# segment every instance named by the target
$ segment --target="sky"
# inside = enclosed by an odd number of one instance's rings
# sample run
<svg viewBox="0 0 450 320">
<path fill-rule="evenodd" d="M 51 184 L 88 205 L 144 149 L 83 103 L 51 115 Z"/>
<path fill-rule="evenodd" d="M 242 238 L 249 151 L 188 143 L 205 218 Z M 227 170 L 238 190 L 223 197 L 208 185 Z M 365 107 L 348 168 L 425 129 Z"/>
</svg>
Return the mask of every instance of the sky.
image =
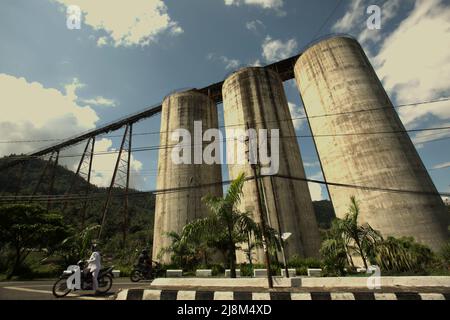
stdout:
<svg viewBox="0 0 450 320">
<path fill-rule="evenodd" d="M 141 110 L 161 102 L 166 95 L 182 88 L 199 88 L 224 79 L 233 71 L 247 65 L 263 65 L 298 54 L 317 38 L 338 33 L 350 34 L 360 41 L 394 105 L 417 103 L 423 104 L 399 108 L 398 112 L 407 130 L 450 126 L 450 101 L 423 103 L 450 97 L 450 0 L 342 0 L 192 0 L 186 1 L 162 0 L 0 0 L 0 155 L 27 153 Z M 411 137 L 438 190 L 450 193 L 450 130 L 411 132 Z M 131 185 L 141 190 L 155 190 L 158 150 L 133 153 Z M 134 148 L 157 146 L 159 141 L 160 116 L 138 122 L 134 127 L 134 133 L 151 133 L 133 137 Z M 299 142 L 308 179 L 323 179 L 318 160 L 311 138 L 300 138 Z M 109 185 L 115 161 L 115 153 L 95 156 L 92 182 L 101 186 Z M 284 83 L 292 117 L 301 117 L 304 112 L 294 80 Z M 118 150 L 122 130 L 98 138 L 95 152 Z M 62 151 L 61 163 L 75 172 L 83 144 Z M 381 7 L 381 30 L 368 30 L 366 22 L 370 15 L 366 10 L 371 4 Z M 67 10 L 72 4 L 82 9 L 81 29 L 69 29 L 67 25 Z M 328 198 L 325 188 L 317 184 L 309 183 L 313 201 Z M 295 120 L 294 125 L 299 135 L 311 135 L 306 120 Z M 219 122 L 223 123 L 222 105 L 219 105 Z M 223 174 L 227 179 L 227 171 L 224 165 Z"/>
</svg>

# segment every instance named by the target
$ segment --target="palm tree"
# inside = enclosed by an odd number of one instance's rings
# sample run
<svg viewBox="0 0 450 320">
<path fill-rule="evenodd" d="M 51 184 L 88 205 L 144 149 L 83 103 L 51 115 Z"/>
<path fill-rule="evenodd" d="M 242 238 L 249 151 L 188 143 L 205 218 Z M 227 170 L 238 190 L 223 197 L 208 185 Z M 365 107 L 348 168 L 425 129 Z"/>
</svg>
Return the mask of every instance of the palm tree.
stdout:
<svg viewBox="0 0 450 320">
<path fill-rule="evenodd" d="M 237 244 L 246 241 L 249 233 L 259 237 L 260 231 L 256 224 L 248 213 L 242 213 L 237 210 L 237 206 L 240 202 L 242 194 L 242 190 L 245 180 L 245 176 L 243 172 L 232 182 L 224 198 L 208 195 L 202 199 L 211 212 L 208 217 L 194 221 L 185 226 L 183 230 L 182 237 L 183 241 L 188 242 L 194 239 L 199 239 L 200 237 L 217 238 L 223 239 L 226 245 L 226 250 L 230 267 L 231 278 L 236 278 L 236 252 Z"/>
<path fill-rule="evenodd" d="M 60 251 L 63 256 L 65 260 L 66 264 L 74 264 L 80 259 L 86 259 L 91 246 L 94 241 L 100 225 L 92 225 L 84 228 L 81 232 L 75 233 L 71 236 L 63 240 L 61 244 Z"/>
<path fill-rule="evenodd" d="M 346 261 L 348 261 L 348 256 L 346 247 L 344 242 L 341 237 L 331 237 L 324 240 L 321 245 L 320 251 L 325 267 L 325 271 L 335 273 L 339 276 L 343 275 L 346 264 Z"/>
<path fill-rule="evenodd" d="M 348 246 L 346 248 L 352 248 L 356 253 L 360 255 L 363 261 L 365 269 L 369 268 L 368 267 L 367 262 L 368 254 L 376 245 L 376 244 L 382 240 L 380 233 L 367 224 L 362 225 L 358 225 L 358 217 L 360 212 L 360 208 L 356 199 L 353 195 L 350 199 L 351 201 L 348 212 L 343 220 L 339 223 L 342 231 L 342 235 L 345 239 L 350 240 L 354 244 L 353 248 Z"/>
<path fill-rule="evenodd" d="M 159 260 L 165 253 L 171 253 L 171 260 L 177 265 L 184 269 L 188 268 L 196 258 L 196 251 L 194 247 L 191 242 L 183 241 L 182 236 L 176 232 L 168 232 L 167 235 L 171 240 L 171 245 L 167 247 L 161 249 L 158 255 Z"/>
</svg>

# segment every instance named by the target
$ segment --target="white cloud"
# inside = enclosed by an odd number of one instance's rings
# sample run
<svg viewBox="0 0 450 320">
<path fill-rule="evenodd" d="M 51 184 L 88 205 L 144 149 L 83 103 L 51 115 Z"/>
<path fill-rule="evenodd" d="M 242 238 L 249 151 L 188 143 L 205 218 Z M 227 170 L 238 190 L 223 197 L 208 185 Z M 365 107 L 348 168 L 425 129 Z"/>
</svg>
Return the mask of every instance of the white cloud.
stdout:
<svg viewBox="0 0 450 320">
<path fill-rule="evenodd" d="M 310 191 L 312 201 L 318 201 L 326 199 L 323 193 L 321 185 L 317 183 L 308 182 L 308 187 Z"/>
<path fill-rule="evenodd" d="M 308 182 L 308 187 L 310 191 L 311 197 L 313 201 L 318 201 L 326 199 L 325 194 L 322 185 L 317 183 L 312 182 Z M 323 176 L 321 171 L 320 171 L 306 178 L 313 180 L 324 181 Z"/>
<path fill-rule="evenodd" d="M 29 141 L 24 143 L 0 143 L 0 157 L 13 153 L 17 154 L 28 153 L 57 141 L 43 141 L 39 143 L 32 142 L 38 140 L 57 140 L 66 138 L 94 128 L 99 117 L 91 107 L 80 104 L 83 100 L 78 97 L 77 90 L 85 86 L 77 79 L 66 85 L 64 92 L 51 88 L 46 88 L 38 82 L 29 82 L 24 78 L 18 78 L 10 75 L 0 74 L 0 87 L 2 91 L 0 98 L 0 105 L 5 106 L 2 110 L 2 117 L 0 121 L 0 137 L 1 142 L 10 141 Z M 104 155 L 95 155 L 93 165 L 93 170 L 109 170 L 109 175 L 104 172 L 94 174 L 92 182 L 101 186 L 107 186 L 110 182 L 112 170 L 116 161 L 117 153 Z M 75 172 L 80 158 L 71 156 L 81 154 L 85 145 L 81 144 L 66 150 L 61 153 L 60 163 Z M 94 152 L 114 151 L 111 140 L 107 139 L 97 140 Z M 136 173 L 141 171 L 142 163 L 132 158 L 131 170 Z M 137 177 L 132 180 L 132 186 L 143 186 L 142 178 Z M 111 102 L 112 100 L 104 98 L 96 98 L 95 101 L 101 103 Z M 71 155 L 69 158 L 64 155 Z"/>
<path fill-rule="evenodd" d="M 383 32 L 390 21 L 395 17 L 399 10 L 400 6 L 406 2 L 405 0 L 393 0 L 385 1 L 381 6 L 381 29 L 379 30 L 375 29 L 371 30 L 367 28 L 367 20 L 369 16 L 366 11 L 369 6 L 373 4 L 373 1 L 369 0 L 364 1 L 362 0 L 355 0 L 357 1 L 352 1 L 344 16 L 336 22 L 332 29 L 333 32 L 342 33 L 350 33 L 351 31 L 358 30 L 359 34 L 358 39 L 362 44 L 364 44 L 370 41 L 375 43 L 381 40 Z"/>
<path fill-rule="evenodd" d="M 450 162 L 444 162 L 446 163 L 441 163 L 434 166 L 433 165 L 433 169 L 442 169 L 450 167 Z"/>
<path fill-rule="evenodd" d="M 304 119 L 306 115 L 303 108 L 291 102 L 288 102 L 289 109 L 294 127 L 296 130 L 300 130 L 305 122 L 306 120 Z M 299 118 L 303 118 L 303 119 L 299 119 Z"/>
<path fill-rule="evenodd" d="M 261 61 L 259 60 L 261 59 L 257 59 L 255 60 L 249 64 L 250 66 L 257 67 L 261 67 L 262 65 Z"/>
<path fill-rule="evenodd" d="M 389 0 L 384 3 L 381 7 L 381 29 L 379 30 L 375 29 L 371 30 L 365 27 L 368 16 L 364 14 L 362 24 L 364 27 L 363 31 L 360 34 L 358 38 L 359 41 L 364 44 L 370 41 L 374 43 L 379 42 L 382 38 L 383 31 L 387 24 L 396 16 L 399 11 L 401 4 L 408 2 L 404 0 Z M 367 8 L 370 4 L 368 3 L 363 9 Z"/>
<path fill-rule="evenodd" d="M 262 45 L 262 55 L 267 62 L 274 62 L 280 60 L 285 59 L 295 54 L 298 46 L 296 39 L 291 39 L 285 42 L 278 39 L 273 39 L 269 36 L 267 36 L 264 41 Z"/>
<path fill-rule="evenodd" d="M 261 30 L 266 28 L 263 22 L 257 19 L 257 20 L 250 21 L 246 23 L 246 28 L 251 31 L 257 33 Z"/>
<path fill-rule="evenodd" d="M 448 79 L 450 72 L 450 52 L 447 47 L 450 42 L 450 6 L 444 4 L 442 0 L 415 0 L 415 6 L 407 16 L 395 26 L 394 30 L 390 29 L 387 23 L 398 15 L 400 4 L 400 0 L 388 1 L 384 2 L 382 9 L 382 29 L 378 31 L 371 31 L 366 28 L 366 19 L 365 10 L 370 1 L 357 0 L 353 2 L 348 12 L 333 27 L 333 31 L 344 32 L 350 32 L 356 34 L 369 56 L 386 90 L 392 99 L 398 104 L 403 104 L 442 99 L 450 96 L 450 85 Z M 450 101 L 444 101 L 435 103 L 423 104 L 398 109 L 400 117 L 407 128 L 422 127 L 424 121 L 433 122 L 433 126 L 441 126 L 450 119 Z M 368 42 L 379 43 L 379 51 L 371 56 Z M 430 133 L 424 133 L 415 135 L 414 141 L 420 146 L 420 141 Z M 449 132 L 441 132 L 440 137 L 448 136 Z"/>
<path fill-rule="evenodd" d="M 217 60 L 221 62 L 225 65 L 225 69 L 228 70 L 234 70 L 239 67 L 241 63 L 239 60 L 235 59 L 231 59 L 225 56 L 220 56 L 213 53 L 211 53 L 207 55 L 207 59 L 213 61 L 217 61 Z"/>
<path fill-rule="evenodd" d="M 77 103 L 76 90 L 83 86 L 77 79 L 67 86 L 65 93 L 53 88 L 46 88 L 38 82 L 29 82 L 24 78 L 19 78 L 5 74 L 0 74 L 0 87 L 2 91 L 0 98 L 0 105 L 4 106 L 0 123 L 0 136 L 2 141 L 15 140 L 61 139 L 86 130 L 94 128 L 99 118 L 94 110 L 87 106 L 83 106 Z M 0 145 L 0 156 L 12 153 L 27 153 L 44 144 L 22 143 L 12 144 L 6 143 Z"/>
<path fill-rule="evenodd" d="M 424 143 L 432 141 L 439 141 L 441 140 L 450 138 L 450 131 L 448 130 L 441 130 L 430 133 L 430 131 L 422 131 L 417 133 L 412 139 L 413 143 L 415 144 L 416 148 L 422 148 Z M 443 127 L 448 127 L 450 126 L 450 122 L 443 122 L 443 123 L 439 125 Z"/>
<path fill-rule="evenodd" d="M 450 206 L 450 197 L 444 196 L 441 197 L 443 201 L 445 204 L 445 205 Z"/>
<path fill-rule="evenodd" d="M 316 167 L 320 166 L 320 164 L 317 160 L 316 162 L 305 162 L 303 163 L 304 167 Z"/>
<path fill-rule="evenodd" d="M 108 38 L 103 36 L 104 37 L 100 37 L 97 41 L 97 46 L 99 47 L 103 47 L 108 45 Z"/>
<path fill-rule="evenodd" d="M 108 187 L 110 185 L 114 167 L 117 160 L 118 154 L 117 149 L 112 146 L 112 140 L 104 138 L 103 139 L 96 141 L 94 151 L 97 155 L 95 156 L 93 161 L 91 182 L 96 185 L 102 187 Z M 137 188 L 144 186 L 144 182 L 143 178 L 139 173 L 141 172 L 143 165 L 140 161 L 135 159 L 132 154 L 131 158 L 130 171 L 130 187 Z M 122 152 L 122 159 L 127 159 L 127 152 Z M 120 175 L 116 177 L 116 182 L 119 182 Z"/>
<path fill-rule="evenodd" d="M 450 85 L 447 80 L 450 73 L 450 52 L 447 47 L 450 42 L 450 6 L 443 6 L 440 0 L 429 0 L 427 1 L 417 1 L 414 10 L 384 42 L 379 53 L 375 58 L 378 73 L 382 80 L 387 90 L 395 95 L 399 103 L 403 103 L 433 99 L 450 93 Z M 412 92 L 414 99 L 411 98 Z"/>
<path fill-rule="evenodd" d="M 264 9 L 280 9 L 284 6 L 283 0 L 224 0 L 226 6 L 227 5 L 232 5 L 239 6 L 243 4 L 256 6 L 260 7 Z"/>
<path fill-rule="evenodd" d="M 103 96 L 97 96 L 97 97 L 90 99 L 82 99 L 81 101 L 85 104 L 98 106 L 102 106 L 113 107 L 117 106 L 117 104 L 115 100 L 102 97 Z"/>
<path fill-rule="evenodd" d="M 361 22 L 361 17 L 363 17 L 365 13 L 365 7 L 362 0 L 356 0 L 351 2 L 350 8 L 348 8 L 344 16 L 336 22 L 332 29 L 333 31 L 338 32 L 342 32 L 344 33 L 348 32 L 354 28 L 357 22 Z"/>
<path fill-rule="evenodd" d="M 94 30 L 106 32 L 108 36 L 100 36 L 97 40 L 97 46 L 113 45 L 117 47 L 122 46 L 126 47 L 138 45 L 145 46 L 155 41 L 160 34 L 165 33 L 174 35 L 182 33 L 183 29 L 176 22 L 172 20 L 167 11 L 167 7 L 162 0 L 134 0 L 131 5 L 130 1 L 91 0 L 53 0 L 66 6 L 75 5 L 79 6 L 84 14 L 83 19 L 83 23 L 92 27 Z"/>
</svg>

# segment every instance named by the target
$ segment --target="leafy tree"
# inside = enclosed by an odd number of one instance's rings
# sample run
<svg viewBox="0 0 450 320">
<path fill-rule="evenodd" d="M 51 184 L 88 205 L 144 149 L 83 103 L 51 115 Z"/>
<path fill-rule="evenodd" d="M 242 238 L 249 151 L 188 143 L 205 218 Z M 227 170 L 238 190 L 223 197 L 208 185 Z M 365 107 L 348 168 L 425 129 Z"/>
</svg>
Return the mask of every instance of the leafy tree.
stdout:
<svg viewBox="0 0 450 320">
<path fill-rule="evenodd" d="M 351 196 L 349 209 L 344 219 L 336 219 L 332 222 L 330 230 L 326 234 L 326 240 L 322 243 L 321 252 L 325 265 L 335 273 L 342 274 L 346 265 L 354 267 L 352 256 L 355 253 L 361 256 L 363 262 L 366 270 L 368 266 L 367 262 L 368 258 L 373 256 L 377 244 L 383 240 L 380 233 L 367 224 L 361 225 L 358 224 L 358 217 L 360 213 L 360 209 L 355 197 Z"/>
<path fill-rule="evenodd" d="M 90 248 L 97 234 L 100 227 L 99 225 L 92 225 L 94 226 L 89 226 L 80 232 L 71 232 L 73 234 L 66 238 L 62 241 L 61 246 L 59 252 L 64 258 L 66 265 L 75 264 L 78 260 L 87 258 Z"/>
<path fill-rule="evenodd" d="M 325 235 L 325 240 L 321 243 L 320 253 L 323 260 L 324 268 L 326 273 L 339 275 L 343 275 L 345 273 L 344 268 L 349 264 L 353 265 L 353 262 L 351 258 L 350 249 L 349 239 L 343 231 L 343 223 L 341 219 L 336 219 L 332 222 L 330 230 L 327 231 Z"/>
<path fill-rule="evenodd" d="M 381 234 L 372 228 L 369 224 L 359 225 L 358 222 L 358 218 L 360 211 L 359 205 L 354 196 L 350 198 L 351 202 L 349 208 L 349 210 L 344 219 L 339 222 L 339 227 L 342 232 L 342 237 L 347 240 L 346 246 L 356 253 L 361 256 L 365 268 L 368 269 L 367 258 L 369 253 L 372 252 L 378 242 L 382 240 Z"/>
<path fill-rule="evenodd" d="M 231 277 L 236 278 L 236 254 L 237 244 L 246 241 L 249 233 L 254 234 L 256 238 L 261 236 L 260 230 L 252 219 L 248 213 L 242 213 L 237 210 L 237 206 L 240 202 L 242 194 L 242 190 L 245 180 L 245 175 L 242 173 L 232 182 L 225 197 L 206 196 L 203 200 L 212 213 L 208 217 L 194 221 L 184 227 L 182 238 L 185 243 L 192 239 L 198 239 L 203 235 L 215 237 L 226 244 L 227 260 L 229 261 Z"/>
<path fill-rule="evenodd" d="M 416 272 L 425 271 L 427 267 L 431 265 L 436 260 L 432 251 L 427 247 L 414 241 L 414 239 L 410 237 L 404 237 L 399 239 L 392 237 L 388 237 L 388 238 L 379 243 L 374 251 L 375 255 L 372 261 L 376 264 L 383 270 L 399 272 Z"/>
<path fill-rule="evenodd" d="M 184 241 L 181 235 L 175 232 L 168 232 L 167 235 L 171 240 L 172 242 L 170 246 L 165 248 L 162 248 L 159 254 L 158 258 L 161 258 L 162 255 L 166 253 L 171 253 L 171 261 L 175 264 L 182 267 L 184 269 L 188 269 L 194 265 L 197 261 L 196 249 L 192 241 Z"/>
<path fill-rule="evenodd" d="M 41 250 L 45 249 L 50 253 L 56 250 L 63 239 L 67 237 L 69 233 L 69 229 L 64 225 L 62 215 L 58 213 L 50 213 L 41 207 L 21 204 L 19 205 L 8 205 L 0 207 L 0 242 L 2 246 L 7 245 L 13 249 L 14 255 L 14 260 L 11 272 L 8 276 L 9 279 L 16 274 L 21 265 L 32 250 Z"/>
</svg>

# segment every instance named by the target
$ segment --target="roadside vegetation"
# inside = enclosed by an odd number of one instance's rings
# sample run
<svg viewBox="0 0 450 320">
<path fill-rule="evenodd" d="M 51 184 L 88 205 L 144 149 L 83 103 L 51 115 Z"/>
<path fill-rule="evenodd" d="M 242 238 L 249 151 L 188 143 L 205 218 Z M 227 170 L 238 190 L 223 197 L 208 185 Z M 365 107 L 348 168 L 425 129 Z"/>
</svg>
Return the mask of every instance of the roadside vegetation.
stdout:
<svg viewBox="0 0 450 320">
<path fill-rule="evenodd" d="M 27 203 L 0 206 L 0 280 L 15 278 L 27 279 L 56 277 L 69 265 L 88 258 L 90 245 L 95 240 L 98 233 L 103 201 L 93 201 L 88 204 L 85 226 L 79 224 L 80 205 L 70 204 L 63 212 L 61 204 L 55 204 L 48 210 L 40 206 Z M 439 252 L 434 252 L 410 238 L 384 237 L 370 226 L 359 222 L 360 208 L 358 200 L 353 197 L 349 201 L 348 214 L 342 219 L 333 218 L 330 203 L 326 201 L 314 203 L 323 239 L 319 258 L 304 258 L 294 255 L 287 262 L 289 268 L 295 269 L 297 275 L 307 275 L 307 268 L 322 268 L 324 276 L 338 276 L 357 275 L 357 267 L 363 266 L 378 265 L 383 275 L 450 275 L 450 242 Z M 196 269 L 212 269 L 213 275 L 223 275 L 226 269 L 231 269 L 231 275 L 235 276 L 238 268 L 243 276 L 251 276 L 254 269 L 262 269 L 264 265 L 253 263 L 256 251 L 262 248 L 263 236 L 267 239 L 272 263 L 272 275 L 279 275 L 284 266 L 279 259 L 280 245 L 277 232 L 270 228 L 263 230 L 252 218 L 253 212 L 242 212 L 238 210 L 245 179 L 243 174 L 231 184 L 225 197 L 207 197 L 203 199 L 210 212 L 210 216 L 188 224 L 180 234 L 172 233 L 166 235 L 172 239 L 172 244 L 160 253 L 170 255 L 173 263 L 163 268 L 183 269 L 186 275 L 194 275 Z M 130 198 L 130 224 L 127 240 L 123 242 L 119 197 L 114 197 L 109 211 L 100 246 L 104 265 L 113 265 L 122 271 L 122 275 L 128 276 L 142 248 L 151 248 L 154 207 L 154 195 L 144 195 Z M 44 163 L 36 160 L 29 164 L 28 176 L 24 177 L 25 194 L 31 193 L 35 183 Z M 64 194 L 74 173 L 59 166 L 55 183 L 55 194 Z M 5 195 L 11 195 L 18 191 L 19 186 L 11 185 L 18 173 L 13 170 L 0 176 L 0 191 Z M 245 263 L 237 264 L 236 249 L 240 249 L 246 259 Z M 82 193 L 85 186 L 79 180 L 73 192 Z M 91 186 L 96 194 L 107 190 Z"/>
</svg>

